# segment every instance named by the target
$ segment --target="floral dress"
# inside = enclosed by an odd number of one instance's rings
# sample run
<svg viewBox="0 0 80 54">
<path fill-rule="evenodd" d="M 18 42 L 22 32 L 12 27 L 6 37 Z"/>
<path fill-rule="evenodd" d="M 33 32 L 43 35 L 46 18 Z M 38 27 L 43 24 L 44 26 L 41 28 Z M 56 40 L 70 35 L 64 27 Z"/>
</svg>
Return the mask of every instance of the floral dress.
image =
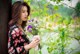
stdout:
<svg viewBox="0 0 80 54">
<path fill-rule="evenodd" d="M 24 32 L 22 32 L 22 29 L 21 31 L 17 25 L 14 25 L 10 27 L 8 33 L 8 54 L 29 54 L 29 50 L 26 51 L 24 48 L 24 47 L 27 43 L 28 45 L 29 43 L 30 42 L 28 38 L 26 38 L 26 36 Z"/>
</svg>

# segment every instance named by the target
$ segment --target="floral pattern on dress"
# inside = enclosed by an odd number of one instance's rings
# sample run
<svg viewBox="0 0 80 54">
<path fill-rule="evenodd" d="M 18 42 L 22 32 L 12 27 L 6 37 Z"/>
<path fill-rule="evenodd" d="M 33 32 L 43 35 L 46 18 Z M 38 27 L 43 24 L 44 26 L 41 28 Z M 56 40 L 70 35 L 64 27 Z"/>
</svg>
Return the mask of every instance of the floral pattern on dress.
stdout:
<svg viewBox="0 0 80 54">
<path fill-rule="evenodd" d="M 29 51 L 26 52 L 25 48 L 24 50 L 24 45 L 29 44 L 29 39 L 25 37 L 27 36 L 21 31 L 17 25 L 14 25 L 9 28 L 8 37 L 8 53 L 11 54 L 29 54 Z"/>
</svg>

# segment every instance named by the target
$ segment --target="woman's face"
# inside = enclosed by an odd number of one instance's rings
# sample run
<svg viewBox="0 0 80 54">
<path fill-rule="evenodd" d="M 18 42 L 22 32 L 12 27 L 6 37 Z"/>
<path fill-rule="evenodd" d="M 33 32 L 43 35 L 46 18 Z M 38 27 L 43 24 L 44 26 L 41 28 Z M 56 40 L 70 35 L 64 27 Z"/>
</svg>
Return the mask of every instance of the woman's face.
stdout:
<svg viewBox="0 0 80 54">
<path fill-rule="evenodd" d="M 24 5 L 21 9 L 21 19 L 22 21 L 26 21 L 28 17 L 27 7 L 25 6 Z"/>
</svg>

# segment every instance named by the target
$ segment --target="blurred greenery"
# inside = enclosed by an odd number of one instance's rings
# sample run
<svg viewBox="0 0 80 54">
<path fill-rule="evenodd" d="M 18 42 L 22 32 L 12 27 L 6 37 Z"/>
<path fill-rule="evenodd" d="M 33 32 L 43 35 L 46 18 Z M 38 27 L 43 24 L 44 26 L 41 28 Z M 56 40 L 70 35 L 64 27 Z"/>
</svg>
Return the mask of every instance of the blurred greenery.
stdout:
<svg viewBox="0 0 80 54">
<path fill-rule="evenodd" d="M 34 54 L 74 54 L 72 53 L 79 54 L 80 52 L 80 48 L 77 52 L 76 49 L 77 51 L 77 47 L 80 47 L 79 44 L 80 46 L 80 24 L 79 26 L 80 21 L 80 17 L 77 15 L 77 16 L 75 19 L 73 16 L 74 11 L 76 15 L 77 14 L 74 9 L 69 7 L 67 7 L 63 4 L 64 5 L 60 4 L 62 5 L 53 5 L 49 2 L 47 2 L 47 0 L 32 0 L 29 2 L 31 7 L 31 12 L 30 19 L 37 18 L 38 22 L 39 20 L 38 25 L 39 23 L 38 28 L 39 33 L 38 31 L 38 33 L 41 37 L 41 43 L 40 43 L 42 47 L 40 50 L 37 50 L 38 52 L 36 52 L 35 50 L 35 49 L 29 52 L 35 51 L 35 52 Z M 50 1 L 55 1 L 57 4 L 61 2 L 63 0 L 52 0 Z M 76 44 L 74 47 L 73 44 Z M 33 54 L 34 53 L 32 53 L 30 54 Z M 75 8 L 77 8 L 76 6 Z M 79 12 L 79 9 L 78 10 Z"/>
</svg>

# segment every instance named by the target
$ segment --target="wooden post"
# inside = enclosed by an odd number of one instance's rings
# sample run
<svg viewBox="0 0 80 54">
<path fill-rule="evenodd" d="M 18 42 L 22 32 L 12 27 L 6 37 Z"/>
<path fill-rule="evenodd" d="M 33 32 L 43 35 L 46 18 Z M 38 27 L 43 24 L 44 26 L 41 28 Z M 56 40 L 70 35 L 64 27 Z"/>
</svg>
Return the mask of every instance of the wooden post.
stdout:
<svg viewBox="0 0 80 54">
<path fill-rule="evenodd" d="M 11 2 L 11 0 L 0 0 L 0 54 L 8 54 L 7 51 L 8 53 L 7 41 L 8 37 L 7 39 L 8 35 L 7 34 L 7 29 L 8 21 L 10 17 L 11 13 L 10 15 L 10 10 L 11 6 L 10 8 Z"/>
</svg>

